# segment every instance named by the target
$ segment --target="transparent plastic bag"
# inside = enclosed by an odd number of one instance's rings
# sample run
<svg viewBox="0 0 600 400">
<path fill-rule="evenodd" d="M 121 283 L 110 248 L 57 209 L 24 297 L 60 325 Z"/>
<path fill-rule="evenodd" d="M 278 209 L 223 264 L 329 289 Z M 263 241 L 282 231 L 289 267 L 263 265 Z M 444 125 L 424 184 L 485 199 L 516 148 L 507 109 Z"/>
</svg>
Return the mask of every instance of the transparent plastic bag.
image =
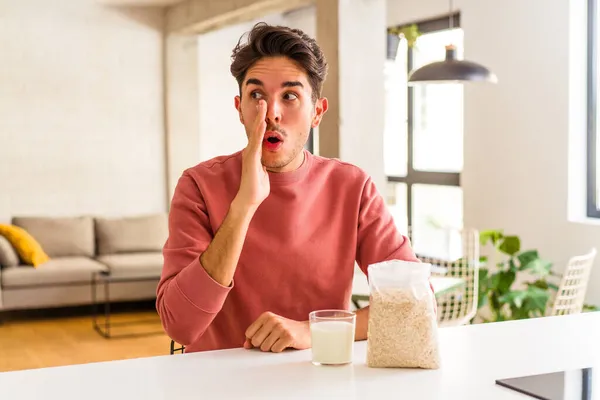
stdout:
<svg viewBox="0 0 600 400">
<path fill-rule="evenodd" d="M 370 292 L 370 303 L 367 346 L 367 363 L 369 367 L 385 367 L 439 369 L 440 363 L 437 321 L 434 305 L 435 300 L 429 281 L 431 265 L 423 263 L 394 260 L 371 265 L 368 268 Z"/>
</svg>

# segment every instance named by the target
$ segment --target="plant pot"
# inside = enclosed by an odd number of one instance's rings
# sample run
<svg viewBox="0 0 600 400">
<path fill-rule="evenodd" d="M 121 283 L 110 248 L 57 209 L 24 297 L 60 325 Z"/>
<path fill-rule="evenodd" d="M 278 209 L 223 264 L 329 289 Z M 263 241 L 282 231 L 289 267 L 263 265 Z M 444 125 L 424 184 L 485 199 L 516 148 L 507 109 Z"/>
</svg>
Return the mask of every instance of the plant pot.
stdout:
<svg viewBox="0 0 600 400">
<path fill-rule="evenodd" d="M 399 34 L 389 33 L 387 35 L 387 59 L 390 60 L 395 60 L 398 51 L 400 40 L 401 40 Z"/>
</svg>

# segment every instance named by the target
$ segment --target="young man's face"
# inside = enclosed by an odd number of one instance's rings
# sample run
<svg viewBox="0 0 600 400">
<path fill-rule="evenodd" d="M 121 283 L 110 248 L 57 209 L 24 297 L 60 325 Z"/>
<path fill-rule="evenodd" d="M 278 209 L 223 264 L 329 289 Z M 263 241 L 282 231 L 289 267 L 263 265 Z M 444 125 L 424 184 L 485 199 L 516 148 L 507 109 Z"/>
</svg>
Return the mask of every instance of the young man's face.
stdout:
<svg viewBox="0 0 600 400">
<path fill-rule="evenodd" d="M 259 60 L 247 71 L 246 76 L 241 88 L 241 96 L 236 96 L 235 105 L 246 131 L 247 137 L 252 132 L 257 114 L 257 105 L 259 100 L 263 99 L 267 105 L 266 121 L 267 125 L 265 136 L 262 146 L 262 164 L 271 172 L 285 172 L 297 169 L 303 163 L 303 148 L 307 141 L 310 129 L 318 126 L 327 108 L 327 100 L 322 98 L 313 103 L 312 98 L 312 90 L 304 70 L 292 60 L 286 57 L 270 57 Z"/>
</svg>

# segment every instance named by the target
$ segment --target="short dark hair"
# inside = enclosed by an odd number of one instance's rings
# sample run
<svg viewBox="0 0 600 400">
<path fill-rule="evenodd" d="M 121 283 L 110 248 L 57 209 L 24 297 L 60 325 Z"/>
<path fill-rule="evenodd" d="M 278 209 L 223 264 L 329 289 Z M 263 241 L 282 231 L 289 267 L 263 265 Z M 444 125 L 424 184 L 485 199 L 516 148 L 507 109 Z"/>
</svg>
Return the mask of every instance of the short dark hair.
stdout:
<svg viewBox="0 0 600 400">
<path fill-rule="evenodd" d="M 233 50 L 230 71 L 237 81 L 240 91 L 248 69 L 263 57 L 285 56 L 294 61 L 305 70 L 312 89 L 312 99 L 314 103 L 321 95 L 322 86 L 327 74 L 327 63 L 323 53 L 315 40 L 307 35 L 303 31 L 283 26 L 274 26 L 261 22 L 256 24 L 248 34 L 247 42 L 242 44 L 243 34 Z"/>
</svg>

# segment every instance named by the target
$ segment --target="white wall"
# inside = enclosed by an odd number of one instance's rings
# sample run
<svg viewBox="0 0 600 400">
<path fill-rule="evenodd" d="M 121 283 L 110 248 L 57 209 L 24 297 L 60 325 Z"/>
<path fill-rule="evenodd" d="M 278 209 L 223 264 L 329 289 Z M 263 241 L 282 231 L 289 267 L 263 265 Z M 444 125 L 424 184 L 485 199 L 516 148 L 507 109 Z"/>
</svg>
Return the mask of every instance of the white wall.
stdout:
<svg viewBox="0 0 600 400">
<path fill-rule="evenodd" d="M 88 214 L 117 215 L 164 211 L 166 206 L 162 72 L 162 12 L 159 8 L 130 9 L 102 6 L 87 0 L 52 2 L 45 0 L 0 0 L 2 50 L 0 50 L 0 221 L 17 214 L 64 215 Z"/>
<path fill-rule="evenodd" d="M 379 191 L 384 195 L 386 186 L 386 178 L 384 173 L 383 140 L 385 124 L 385 116 L 384 65 L 386 57 L 385 0 L 360 0 L 362 1 L 346 2 L 340 7 L 339 38 L 340 43 L 339 70 L 340 93 L 339 97 L 340 115 L 340 159 L 360 167 L 370 175 Z"/>
<path fill-rule="evenodd" d="M 302 9 L 290 13 L 270 15 L 255 21 L 231 26 L 199 36 L 198 40 L 199 52 L 199 70 L 200 146 L 200 162 L 219 155 L 230 154 L 242 149 L 246 146 L 247 141 L 243 126 L 239 121 L 238 114 L 234 106 L 234 98 L 239 92 L 236 79 L 230 74 L 231 54 L 241 35 L 250 30 L 254 24 L 260 21 L 300 28 L 310 35 L 314 35 L 315 28 L 314 9 L 310 7 L 306 9 Z"/>
<path fill-rule="evenodd" d="M 294 28 L 298 28 L 304 31 L 308 36 L 312 37 L 316 37 L 316 17 L 315 13 L 316 7 L 314 6 L 308 6 L 291 12 L 285 13 L 282 17 L 282 24 Z"/>
<path fill-rule="evenodd" d="M 470 85 L 465 90 L 465 109 L 464 172 L 462 176 L 465 207 L 464 213 L 465 225 L 481 229 L 502 228 L 507 232 L 520 235 L 526 248 L 539 248 L 542 256 L 554 261 L 556 270 L 561 272 L 569 257 L 586 252 L 593 246 L 600 247 L 600 225 L 569 221 L 582 215 L 584 210 L 583 193 L 585 118 L 585 53 L 584 0 L 508 0 L 501 2 L 474 0 L 458 0 L 454 3 L 461 12 L 461 24 L 465 32 L 465 57 L 489 65 L 501 80 L 498 85 Z M 388 0 L 388 26 L 437 16 L 448 11 L 444 1 Z M 600 305 L 600 262 L 596 262 L 586 301 Z"/>
<path fill-rule="evenodd" d="M 166 166 L 169 192 L 169 200 L 173 198 L 176 187 L 184 170 L 198 163 L 200 156 L 200 143 L 199 88 L 198 69 L 199 61 L 198 36 L 170 34 L 165 38 L 165 48 L 166 58 L 165 62 L 167 95 L 165 105 L 167 124 L 167 162 Z"/>
</svg>

